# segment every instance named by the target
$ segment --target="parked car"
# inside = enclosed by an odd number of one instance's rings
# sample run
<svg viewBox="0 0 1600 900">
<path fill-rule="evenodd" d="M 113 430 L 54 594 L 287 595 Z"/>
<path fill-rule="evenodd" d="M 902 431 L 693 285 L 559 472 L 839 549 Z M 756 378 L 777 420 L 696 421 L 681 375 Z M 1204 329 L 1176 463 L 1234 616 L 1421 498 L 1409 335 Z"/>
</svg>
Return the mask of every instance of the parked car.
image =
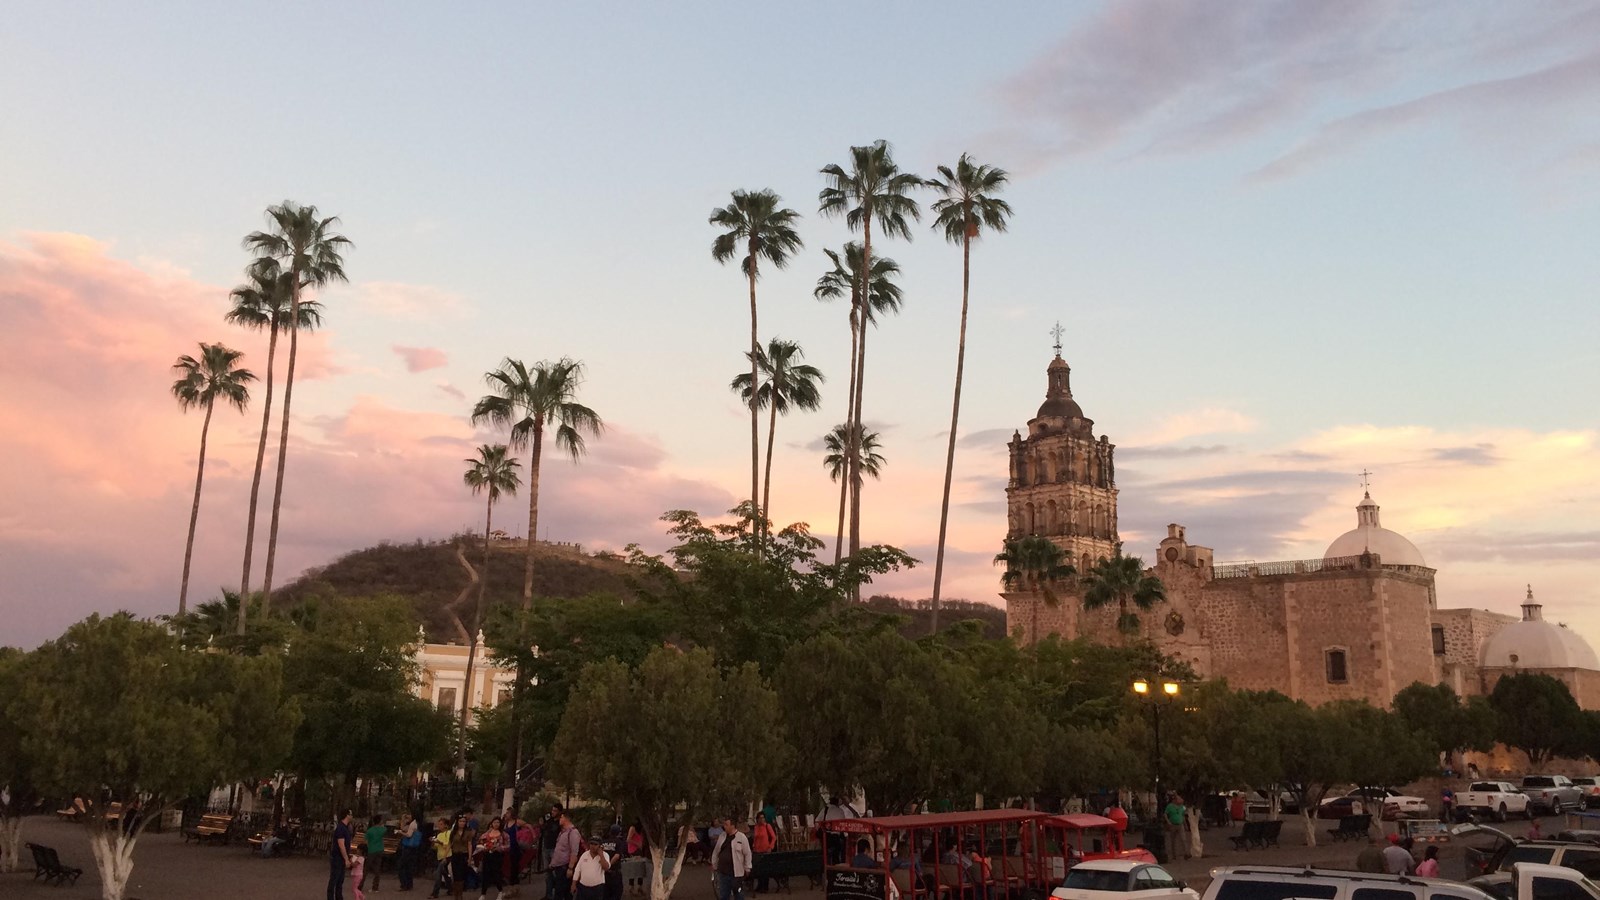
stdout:
<svg viewBox="0 0 1600 900">
<path fill-rule="evenodd" d="M 1492 816 L 1496 821 L 1503 822 L 1511 815 L 1530 816 L 1529 798 L 1515 786 L 1507 782 L 1492 782 L 1480 781 L 1470 783 L 1468 790 L 1457 794 L 1455 808 L 1457 814 L 1463 816 L 1470 814 Z"/>
<path fill-rule="evenodd" d="M 1468 870 L 1482 873 L 1509 872 L 1518 864 L 1529 863 L 1558 866 L 1575 870 L 1590 878 L 1600 876 L 1600 847 L 1585 839 L 1567 840 L 1560 836 L 1552 840 L 1520 840 L 1491 826 L 1463 825 L 1450 830 L 1453 836 L 1486 835 L 1494 839 L 1487 848 L 1468 848 L 1466 855 Z"/>
<path fill-rule="evenodd" d="M 1103 859 L 1080 862 L 1067 872 L 1062 884 L 1053 890 L 1051 896 L 1055 900 L 1143 900 L 1150 897 L 1159 900 L 1199 900 L 1199 894 L 1174 877 L 1159 865 L 1132 860 Z"/>
<path fill-rule="evenodd" d="M 1491 900 L 1491 896 L 1480 890 L 1452 881 L 1341 870 L 1297 867 L 1249 866 L 1231 866 L 1215 869 L 1201 900 L 1364 900 L 1368 898 L 1387 900 Z"/>
<path fill-rule="evenodd" d="M 1589 809 L 1600 805 L 1600 777 L 1594 776 L 1572 777 L 1572 783 L 1584 793 L 1585 805 Z"/>
<path fill-rule="evenodd" d="M 1520 785 L 1522 792 L 1528 796 L 1530 804 L 1536 812 L 1543 811 L 1553 814 L 1559 814 L 1569 810 L 1581 809 L 1585 802 L 1584 794 L 1568 777 L 1559 775 L 1530 775 L 1523 778 Z"/>
<path fill-rule="evenodd" d="M 1337 819 L 1351 814 L 1372 813 L 1384 819 L 1407 818 L 1427 818 L 1430 812 L 1426 799 L 1404 794 L 1391 788 L 1358 788 L 1353 789 L 1341 797 L 1335 797 L 1322 802 L 1316 817 L 1326 819 Z"/>
<path fill-rule="evenodd" d="M 1484 892 L 1498 900 L 1547 900 L 1552 897 L 1567 900 L 1600 900 L 1600 889 L 1587 877 L 1572 869 L 1535 863 L 1520 863 L 1512 871 L 1500 872 L 1471 879 L 1466 885 Z"/>
</svg>

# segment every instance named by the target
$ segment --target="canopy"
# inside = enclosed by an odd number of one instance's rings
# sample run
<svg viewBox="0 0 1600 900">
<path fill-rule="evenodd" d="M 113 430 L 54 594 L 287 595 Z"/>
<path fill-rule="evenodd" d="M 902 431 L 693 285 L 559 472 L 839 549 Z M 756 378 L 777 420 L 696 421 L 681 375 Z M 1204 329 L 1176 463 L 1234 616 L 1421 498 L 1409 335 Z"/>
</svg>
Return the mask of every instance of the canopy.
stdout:
<svg viewBox="0 0 1600 900">
<path fill-rule="evenodd" d="M 1054 816 L 1049 821 L 1053 824 L 1059 823 L 1069 828 L 1081 830 L 1093 828 L 1108 828 L 1115 827 L 1116 823 L 1111 819 L 1093 814 L 1079 813 Z"/>
</svg>

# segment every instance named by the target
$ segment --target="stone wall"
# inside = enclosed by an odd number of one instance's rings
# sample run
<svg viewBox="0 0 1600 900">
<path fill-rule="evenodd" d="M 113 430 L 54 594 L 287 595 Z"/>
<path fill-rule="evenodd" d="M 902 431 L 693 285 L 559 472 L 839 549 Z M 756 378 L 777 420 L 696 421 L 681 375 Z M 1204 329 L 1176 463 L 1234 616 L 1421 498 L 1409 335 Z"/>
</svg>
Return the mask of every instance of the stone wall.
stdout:
<svg viewBox="0 0 1600 900">
<path fill-rule="evenodd" d="M 1436 680 L 1453 688 L 1462 697 L 1478 695 L 1484 692 L 1483 681 L 1479 668 L 1483 646 L 1490 636 L 1507 624 L 1517 621 L 1516 617 L 1486 610 L 1485 609 L 1435 609 L 1431 616 L 1431 626 L 1442 631 L 1446 651 L 1441 655 L 1435 652 Z"/>
<path fill-rule="evenodd" d="M 1491 693 L 1501 677 L 1519 672 L 1549 675 L 1563 682 L 1568 688 L 1580 707 L 1587 709 L 1600 709 L 1600 671 L 1572 668 L 1520 668 L 1494 667 L 1481 669 L 1482 690 L 1484 694 Z"/>
</svg>

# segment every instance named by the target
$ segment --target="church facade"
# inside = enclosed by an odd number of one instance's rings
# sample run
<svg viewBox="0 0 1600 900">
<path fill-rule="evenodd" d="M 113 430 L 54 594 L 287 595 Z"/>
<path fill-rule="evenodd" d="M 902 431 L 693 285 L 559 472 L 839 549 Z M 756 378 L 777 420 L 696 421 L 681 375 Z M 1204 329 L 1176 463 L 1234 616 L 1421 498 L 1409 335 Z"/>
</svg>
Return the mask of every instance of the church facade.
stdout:
<svg viewBox="0 0 1600 900">
<path fill-rule="evenodd" d="M 1170 523 L 1148 570 L 1162 581 L 1168 599 L 1140 617 L 1140 632 L 1167 653 L 1187 661 L 1203 677 L 1225 678 L 1236 688 L 1280 691 L 1313 704 L 1358 698 L 1386 707 L 1396 692 L 1415 682 L 1448 683 L 1463 697 L 1487 692 L 1501 675 L 1511 671 L 1544 671 L 1563 679 L 1586 706 L 1600 706 L 1600 662 L 1578 635 L 1524 608 L 1524 621 L 1484 609 L 1439 609 L 1434 571 L 1409 539 L 1380 525 L 1380 508 L 1368 492 L 1356 507 L 1356 527 L 1333 540 L 1321 558 L 1217 566 L 1212 549 L 1190 542 L 1184 525 Z M 1058 349 L 1047 370 L 1047 396 L 1024 433 L 1015 432 L 1009 444 L 1008 539 L 1041 534 L 1063 549 L 1080 573 L 1118 551 L 1114 446 L 1107 435 L 1093 436 L 1093 424 L 1071 394 L 1070 369 Z M 1054 605 L 1036 591 L 1005 591 L 1008 632 L 1027 644 L 1052 634 L 1116 642 L 1115 609 L 1084 611 L 1076 584 L 1056 585 Z M 1126 550 L 1151 561 L 1145 548 Z"/>
</svg>

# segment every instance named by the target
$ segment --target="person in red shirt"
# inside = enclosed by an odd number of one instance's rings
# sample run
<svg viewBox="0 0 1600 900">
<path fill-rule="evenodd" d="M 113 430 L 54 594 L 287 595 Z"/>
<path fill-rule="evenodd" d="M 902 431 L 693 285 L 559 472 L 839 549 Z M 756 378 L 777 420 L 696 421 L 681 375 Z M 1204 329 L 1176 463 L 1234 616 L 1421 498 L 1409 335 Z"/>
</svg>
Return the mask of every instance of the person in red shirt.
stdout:
<svg viewBox="0 0 1600 900">
<path fill-rule="evenodd" d="M 768 821 L 764 813 L 758 812 L 751 837 L 754 865 L 758 865 L 762 856 L 775 850 L 777 845 L 777 835 L 775 829 Z M 756 893 L 765 893 L 768 888 L 768 879 L 763 876 L 757 879 Z"/>
</svg>

